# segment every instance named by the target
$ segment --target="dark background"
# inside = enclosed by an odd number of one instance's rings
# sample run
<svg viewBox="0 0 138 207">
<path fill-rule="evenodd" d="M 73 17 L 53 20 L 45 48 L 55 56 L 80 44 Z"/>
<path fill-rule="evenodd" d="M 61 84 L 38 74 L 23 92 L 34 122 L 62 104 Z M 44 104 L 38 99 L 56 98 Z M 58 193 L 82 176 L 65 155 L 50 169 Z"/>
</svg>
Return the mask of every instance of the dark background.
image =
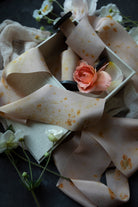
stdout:
<svg viewBox="0 0 138 207">
<path fill-rule="evenodd" d="M 19 178 L 16 172 L 11 164 L 5 155 L 1 153 L 0 158 L 0 207 L 35 207 L 34 201 L 31 195 L 21 183 Z M 34 9 L 39 9 L 43 0 L 21 0 L 23 1 L 15 0 L 0 0 L 0 23 L 6 19 L 11 19 L 17 21 L 26 26 L 38 28 L 43 25 L 45 26 L 45 23 L 39 23 L 35 21 L 32 17 L 32 12 L 33 14 Z M 58 177 L 55 176 L 47 172 L 44 177 L 43 181 L 40 186 L 36 191 L 37 196 L 41 207 L 79 207 L 81 206 L 69 198 L 55 187 Z M 119 8 L 122 14 L 126 16 L 130 16 L 132 20 L 138 20 L 138 0 L 98 0 L 98 8 L 109 3 L 115 3 Z M 138 172 L 129 179 L 130 187 L 130 192 L 131 194 L 130 201 L 122 206 L 125 207 L 138 207 Z M 23 162 L 20 162 L 17 158 L 17 164 L 21 172 L 26 171 L 28 166 Z M 33 167 L 33 173 L 34 177 L 38 177 L 41 171 L 39 168 Z M 51 160 L 49 168 L 56 171 L 53 161 Z M 17 149 L 17 152 L 21 153 L 21 149 Z M 58 1 L 62 3 L 64 1 Z"/>
</svg>

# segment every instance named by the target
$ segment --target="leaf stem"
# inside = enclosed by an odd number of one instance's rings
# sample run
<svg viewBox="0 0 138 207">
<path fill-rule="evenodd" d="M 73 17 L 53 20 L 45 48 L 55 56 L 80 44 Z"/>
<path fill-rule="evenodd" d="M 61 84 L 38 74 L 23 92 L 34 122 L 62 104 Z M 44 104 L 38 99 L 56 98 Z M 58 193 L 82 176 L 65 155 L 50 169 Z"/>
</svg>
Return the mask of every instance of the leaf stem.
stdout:
<svg viewBox="0 0 138 207">
<path fill-rule="evenodd" d="M 56 0 L 53 0 L 63 11 L 64 9 L 60 3 Z"/>
<path fill-rule="evenodd" d="M 60 174 L 53 171 L 47 168 L 46 167 L 46 171 L 61 178 L 65 179 L 70 181 L 70 178 L 60 175 Z M 18 157 L 23 160 L 23 161 L 28 162 L 28 160 L 22 156 L 17 153 L 13 150 L 13 153 Z M 37 167 L 44 169 L 45 168 L 41 165 L 31 161 L 31 164 Z"/>
<path fill-rule="evenodd" d="M 31 190 L 31 193 L 34 199 L 37 206 L 38 207 L 40 207 L 40 205 L 35 194 L 33 190 Z"/>
<path fill-rule="evenodd" d="M 38 183 L 40 181 L 49 163 L 51 156 L 51 154 L 53 153 L 49 152 L 48 158 L 46 162 L 45 166 L 42 171 L 37 181 Z"/>
<path fill-rule="evenodd" d="M 125 16 L 119 11 L 113 12 L 115 14 L 120 14 L 121 15 L 123 19 L 122 22 L 119 23 L 125 24 L 129 24 L 129 23 L 135 26 L 138 26 L 138 21 L 132 20 L 131 17 L 127 16 Z"/>
<path fill-rule="evenodd" d="M 129 17 L 123 16 L 123 20 L 124 18 L 123 23 L 131 23 L 135 25 L 136 27 L 138 25 L 138 21 L 131 20 Z"/>
<path fill-rule="evenodd" d="M 17 167 L 11 154 L 9 151 L 5 151 L 5 153 L 13 166 L 17 172 L 21 181 L 22 181 L 25 186 L 26 188 L 27 186 L 22 177 L 22 176 Z"/>
<path fill-rule="evenodd" d="M 51 24 L 55 21 L 54 20 L 46 16 L 43 16 L 43 19 L 46 19 L 49 24 Z"/>
<path fill-rule="evenodd" d="M 56 17 L 58 17 L 58 15 L 56 13 L 52 12 L 51 13 L 52 15 Z"/>
<path fill-rule="evenodd" d="M 51 169 L 46 168 L 46 171 L 50 172 L 52 174 L 57 176 L 66 180 L 71 181 L 71 179 L 67 177 L 60 175 L 60 174 L 50 170 Z"/>
<path fill-rule="evenodd" d="M 33 181 L 33 177 L 32 173 L 31 162 L 29 157 L 26 152 L 24 148 L 23 142 L 21 142 L 23 151 L 27 159 L 29 166 L 30 175 L 31 181 Z"/>
<path fill-rule="evenodd" d="M 35 194 L 33 189 L 32 182 L 33 178 L 32 177 L 31 178 L 32 179 L 30 183 L 28 180 L 29 179 L 24 180 L 14 161 L 14 159 L 11 153 L 9 152 L 11 151 L 5 151 L 5 153 L 12 164 L 16 170 L 22 182 L 27 189 L 30 190 L 35 202 L 37 206 L 38 207 L 40 207 L 40 205 Z M 29 158 L 27 154 L 24 149 L 23 147 L 23 151 L 24 151 L 27 158 L 26 160 L 24 157 L 24 161 L 25 159 L 28 163 L 29 161 L 29 167 L 31 171 L 32 173 L 31 164 L 31 163 Z M 31 172 L 31 176 L 32 176 L 32 174 Z M 20 157 L 22 157 L 21 155 Z"/>
</svg>

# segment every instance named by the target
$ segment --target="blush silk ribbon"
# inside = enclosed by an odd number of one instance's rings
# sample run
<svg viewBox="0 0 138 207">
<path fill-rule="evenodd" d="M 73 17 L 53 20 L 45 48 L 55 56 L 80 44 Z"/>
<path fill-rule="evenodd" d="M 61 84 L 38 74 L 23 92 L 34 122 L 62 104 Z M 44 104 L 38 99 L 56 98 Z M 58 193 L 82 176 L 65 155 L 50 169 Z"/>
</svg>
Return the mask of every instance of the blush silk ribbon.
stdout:
<svg viewBox="0 0 138 207">
<path fill-rule="evenodd" d="M 56 165 L 60 173 L 64 176 L 69 177 L 71 181 L 59 179 L 57 186 L 65 193 L 83 206 L 88 207 L 98 206 L 102 207 L 112 206 L 116 206 L 123 202 L 127 202 L 130 197 L 128 179 L 138 168 L 138 116 L 129 118 L 113 117 L 104 112 L 104 107 L 106 110 L 105 100 L 85 96 L 48 84 L 48 80 L 52 76 L 38 48 L 34 48 L 21 55 L 8 64 L 3 71 L 0 86 L 0 115 L 5 118 L 16 120 L 23 122 L 28 119 L 50 124 L 55 124 L 75 132 L 70 140 L 60 145 L 54 152 L 54 157 Z M 137 97 L 138 86 L 137 82 L 138 78 L 138 67 L 137 57 L 138 47 L 121 25 L 109 18 L 93 18 L 89 20 L 86 17 L 79 23 L 79 27 L 84 29 L 84 34 L 90 35 L 89 30 L 92 26 L 101 39 L 102 45 L 101 50 L 99 45 L 99 51 L 97 55 L 103 50 L 103 43 L 109 47 L 130 66 L 136 70 L 136 74 L 132 79 L 133 91 L 135 91 L 136 95 L 131 104 L 135 103 L 138 104 L 138 95 Z M 78 31 L 74 29 L 73 33 L 66 41 L 75 46 L 73 42 Z M 101 183 L 102 174 L 105 173 L 106 179 L 106 184 Z M 89 24 L 88 31 L 85 27 L 85 23 Z"/>
<path fill-rule="evenodd" d="M 130 118 L 115 117 L 109 116 L 109 114 L 104 113 L 98 123 L 93 127 L 92 125 L 83 129 L 79 134 L 75 134 L 73 138 L 57 148 L 54 154 L 55 162 L 58 169 L 61 174 L 70 178 L 71 182 L 61 179 L 59 179 L 57 187 L 73 199 L 80 203 L 82 206 L 89 207 L 93 207 L 98 206 L 102 207 L 113 206 L 117 206 L 128 201 L 130 197 L 128 178 L 129 177 L 138 170 L 138 93 L 138 60 L 137 56 L 138 52 L 138 47 L 132 38 L 128 34 L 123 27 L 112 19 L 107 17 L 103 18 L 92 18 L 88 19 L 84 18 L 79 24 L 77 29 L 73 31 L 71 35 L 67 39 L 67 44 L 75 50 L 78 51 L 75 47 L 75 38 L 82 28 L 83 32 L 84 30 L 83 37 L 85 37 L 85 32 L 88 35 L 93 35 L 89 32 L 90 24 L 98 34 L 102 41 L 116 54 L 130 66 L 135 69 L 136 73 L 132 79 L 123 90 L 125 91 L 125 95 L 124 99 L 127 106 L 130 110 L 131 114 Z M 101 178 L 103 174 L 105 174 L 106 184 L 101 183 Z M 121 93 L 115 97 L 120 100 Z M 110 104 L 115 104 L 111 101 L 109 101 Z M 86 23 L 89 27 L 85 27 Z M 113 106 L 109 106 L 110 110 Z M 129 108 L 128 104 L 132 105 Z"/>
</svg>

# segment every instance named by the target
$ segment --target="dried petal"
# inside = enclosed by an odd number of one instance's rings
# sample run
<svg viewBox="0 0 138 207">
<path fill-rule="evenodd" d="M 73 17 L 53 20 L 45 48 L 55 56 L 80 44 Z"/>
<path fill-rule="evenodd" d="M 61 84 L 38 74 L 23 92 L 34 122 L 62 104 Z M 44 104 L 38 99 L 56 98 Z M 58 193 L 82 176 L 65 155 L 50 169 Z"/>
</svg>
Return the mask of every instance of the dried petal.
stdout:
<svg viewBox="0 0 138 207">
<path fill-rule="evenodd" d="M 110 75 L 112 79 L 112 81 L 110 85 L 107 89 L 107 91 L 108 93 L 116 88 L 123 80 L 123 74 L 120 68 L 116 66 L 117 65 L 112 62 L 109 62 L 109 63 L 105 71 L 109 74 L 110 74 Z"/>
</svg>

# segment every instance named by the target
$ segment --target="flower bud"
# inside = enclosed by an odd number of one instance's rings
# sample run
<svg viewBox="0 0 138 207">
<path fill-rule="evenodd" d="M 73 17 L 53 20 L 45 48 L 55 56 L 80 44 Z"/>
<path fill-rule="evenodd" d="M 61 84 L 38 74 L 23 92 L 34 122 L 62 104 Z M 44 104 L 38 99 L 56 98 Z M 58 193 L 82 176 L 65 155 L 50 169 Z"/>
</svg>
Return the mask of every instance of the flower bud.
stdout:
<svg viewBox="0 0 138 207">
<path fill-rule="evenodd" d="M 22 177 L 26 178 L 28 176 L 27 172 L 23 172 L 22 175 Z"/>
</svg>

